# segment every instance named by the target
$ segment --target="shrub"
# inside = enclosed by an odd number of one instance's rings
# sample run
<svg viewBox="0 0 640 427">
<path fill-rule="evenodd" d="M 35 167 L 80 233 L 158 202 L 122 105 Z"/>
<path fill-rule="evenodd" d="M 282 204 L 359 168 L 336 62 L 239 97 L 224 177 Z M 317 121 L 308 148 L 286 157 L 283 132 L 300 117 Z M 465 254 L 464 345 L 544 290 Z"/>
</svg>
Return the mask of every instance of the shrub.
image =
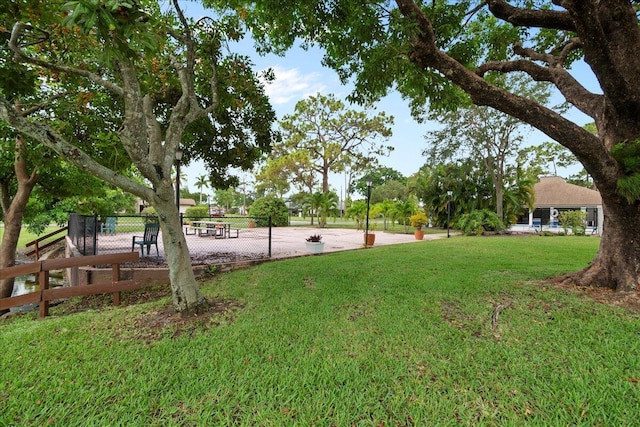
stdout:
<svg viewBox="0 0 640 427">
<path fill-rule="evenodd" d="M 415 229 L 420 229 L 429 222 L 428 221 L 428 220 L 425 213 L 423 212 L 418 212 L 410 217 L 410 222 L 411 226 L 417 228 Z"/>
<path fill-rule="evenodd" d="M 256 217 L 256 225 L 263 227 L 268 226 L 268 217 L 272 216 L 272 226 L 288 226 L 288 211 L 284 201 L 274 196 L 265 196 L 254 201 L 249 211 L 249 216 Z"/>
<path fill-rule="evenodd" d="M 505 228 L 503 223 L 494 212 L 484 209 L 482 210 L 475 210 L 467 214 L 462 215 L 459 220 L 459 226 L 462 232 L 466 235 L 481 235 L 487 231 L 501 231 Z"/>
<path fill-rule="evenodd" d="M 209 217 L 209 212 L 208 206 L 207 206 L 201 205 L 203 206 L 195 206 L 187 208 L 184 215 L 184 218 L 190 220 L 202 218 L 207 217 Z"/>
<path fill-rule="evenodd" d="M 567 235 L 569 227 L 574 235 L 585 235 L 585 228 L 586 212 L 579 210 L 572 210 L 570 211 L 566 211 L 560 212 L 559 217 L 559 222 L 561 226 L 564 230 Z"/>
</svg>

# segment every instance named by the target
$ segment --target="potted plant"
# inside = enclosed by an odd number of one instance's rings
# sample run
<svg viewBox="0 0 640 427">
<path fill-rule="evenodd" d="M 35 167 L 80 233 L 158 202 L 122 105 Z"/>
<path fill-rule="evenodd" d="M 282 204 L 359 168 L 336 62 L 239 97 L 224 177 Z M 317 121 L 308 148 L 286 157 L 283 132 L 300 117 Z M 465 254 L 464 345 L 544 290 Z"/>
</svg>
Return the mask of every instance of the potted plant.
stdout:
<svg viewBox="0 0 640 427">
<path fill-rule="evenodd" d="M 320 241 L 322 240 L 322 236 L 318 234 L 314 235 L 310 235 L 306 240 L 306 245 L 308 252 L 316 254 L 318 253 L 322 253 L 323 251 L 324 246 L 324 242 Z"/>
<path fill-rule="evenodd" d="M 414 235 L 416 240 L 423 240 L 424 236 L 424 230 L 421 228 L 429 222 L 424 212 L 418 212 L 410 217 L 410 222 L 411 226 L 415 228 Z"/>
</svg>

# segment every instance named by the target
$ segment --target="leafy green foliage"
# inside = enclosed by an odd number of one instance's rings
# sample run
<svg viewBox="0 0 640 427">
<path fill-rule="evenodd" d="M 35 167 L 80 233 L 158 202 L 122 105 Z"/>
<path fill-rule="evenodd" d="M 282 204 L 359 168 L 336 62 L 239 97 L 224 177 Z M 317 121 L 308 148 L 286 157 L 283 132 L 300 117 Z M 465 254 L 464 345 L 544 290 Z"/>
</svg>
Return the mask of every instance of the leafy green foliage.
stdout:
<svg viewBox="0 0 640 427">
<path fill-rule="evenodd" d="M 306 196 L 304 202 L 304 210 L 305 214 L 311 212 L 314 214 L 318 221 L 318 226 L 322 227 L 326 226 L 328 216 L 336 217 L 339 213 L 338 206 L 339 208 L 339 199 L 336 193 L 331 191 L 325 192 L 319 191 Z"/>
<path fill-rule="evenodd" d="M 559 214 L 559 223 L 561 227 L 563 227 L 565 234 L 568 234 L 568 230 L 571 229 L 574 235 L 585 235 L 585 230 L 586 218 L 587 212 L 580 210 L 571 210 L 567 211 L 561 211 Z"/>
<path fill-rule="evenodd" d="M 272 142 L 280 141 L 280 133 L 271 126 L 277 118 L 260 80 L 268 82 L 272 80 L 269 73 L 263 73 L 260 77 L 252 71 L 253 64 L 247 56 L 230 55 L 219 62 L 217 76 L 219 82 L 217 96 L 220 102 L 219 106 L 211 117 L 205 117 L 192 123 L 187 127 L 182 146 L 187 155 L 185 162 L 198 159 L 203 161 L 209 172 L 209 181 L 214 188 L 226 188 L 239 185 L 237 176 L 230 175 L 230 168 L 251 169 L 256 161 L 270 151 Z M 201 92 L 207 91 L 206 82 L 202 81 Z"/>
<path fill-rule="evenodd" d="M 387 183 L 394 182 L 398 182 L 402 184 L 406 184 L 407 178 L 402 175 L 399 171 L 385 166 L 382 166 L 370 169 L 365 171 L 362 177 L 355 181 L 351 186 L 350 192 L 356 191 L 365 197 L 367 193 L 367 181 L 370 181 L 373 191 Z M 389 197 L 382 197 L 381 200 L 388 198 Z"/>
<path fill-rule="evenodd" d="M 350 219 L 354 219 L 356 222 L 357 229 L 361 229 L 364 222 L 366 218 L 366 214 L 367 208 L 366 201 L 362 200 L 357 200 L 352 203 L 345 211 L 345 218 Z"/>
<path fill-rule="evenodd" d="M 504 229 L 504 226 L 502 222 L 494 212 L 484 209 L 480 210 L 474 210 L 467 214 L 461 215 L 457 223 L 461 231 L 466 235 L 481 235 L 488 231 L 500 231 Z"/>
<path fill-rule="evenodd" d="M 158 221 L 158 215 L 156 209 L 152 206 L 147 206 L 142 210 L 141 214 L 145 223 L 157 223 Z"/>
<path fill-rule="evenodd" d="M 410 217 L 410 222 L 411 226 L 417 228 L 415 229 L 420 229 L 429 222 L 428 221 L 426 214 L 424 212 L 420 211 Z"/>
<path fill-rule="evenodd" d="M 288 210 L 283 200 L 274 196 L 267 196 L 256 199 L 249 209 L 249 216 L 256 217 L 256 224 L 259 226 L 264 227 L 268 226 L 268 217 L 271 216 L 271 222 L 272 226 L 287 226 L 289 221 Z"/>
<path fill-rule="evenodd" d="M 189 220 L 201 218 L 209 218 L 209 210 L 208 206 L 190 206 L 185 211 L 184 218 Z"/>
<path fill-rule="evenodd" d="M 61 25 L 72 27 L 78 27 L 84 34 L 95 33 L 106 49 L 103 58 L 110 61 L 114 58 L 120 58 L 124 57 L 137 58 L 141 50 L 148 54 L 157 52 L 162 40 L 154 31 L 150 31 L 148 23 L 149 19 L 148 12 L 153 9 L 157 12 L 157 3 L 146 0 L 74 0 L 64 4 L 62 8 L 67 14 Z"/>
<path fill-rule="evenodd" d="M 394 203 L 392 213 L 393 220 L 404 226 L 405 233 L 407 233 L 411 215 L 413 215 L 416 210 L 417 206 L 416 200 L 409 198 L 403 201 L 399 200 Z"/>
<path fill-rule="evenodd" d="M 433 225 L 445 227 L 449 213 L 452 222 L 456 222 L 459 216 L 472 211 L 486 209 L 495 211 L 495 189 L 486 170 L 473 161 L 468 160 L 445 164 L 439 164 L 433 167 L 425 166 L 415 175 L 410 180 L 409 187 L 414 192 L 424 205 Z M 508 169 L 505 175 L 505 188 L 503 192 L 503 223 L 508 224 L 513 223 L 527 206 L 531 208 L 534 201 L 533 180 L 525 174 L 521 173 L 517 170 Z M 446 193 L 451 190 L 451 197 Z"/>
<path fill-rule="evenodd" d="M 622 172 L 625 176 L 617 180 L 617 192 L 621 195 L 630 203 L 640 200 L 640 140 L 622 142 L 615 145 L 612 150 L 612 154 L 618 163 Z"/>
</svg>

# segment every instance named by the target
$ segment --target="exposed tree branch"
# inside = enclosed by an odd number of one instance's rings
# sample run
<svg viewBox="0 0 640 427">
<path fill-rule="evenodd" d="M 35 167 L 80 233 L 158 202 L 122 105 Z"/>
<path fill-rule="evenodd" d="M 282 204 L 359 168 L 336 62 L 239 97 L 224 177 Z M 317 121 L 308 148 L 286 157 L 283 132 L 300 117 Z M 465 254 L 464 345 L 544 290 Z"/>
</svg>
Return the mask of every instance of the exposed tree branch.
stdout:
<svg viewBox="0 0 640 427">
<path fill-rule="evenodd" d="M 492 314 L 491 323 L 491 327 L 492 331 L 496 331 L 498 326 L 498 321 L 501 311 L 511 306 L 512 302 L 508 301 L 499 304 L 495 306 Z"/>
<path fill-rule="evenodd" d="M 605 101 L 602 95 L 593 94 L 584 88 L 570 73 L 560 66 L 549 67 L 545 67 L 538 65 L 531 61 L 538 61 L 558 63 L 557 57 L 547 54 L 540 54 L 531 49 L 525 49 L 518 46 L 514 46 L 514 53 L 531 58 L 531 60 L 520 60 L 497 62 L 488 62 L 480 66 L 476 72 L 479 76 L 483 76 L 489 71 L 496 71 L 504 73 L 515 72 L 524 72 L 536 81 L 553 83 L 560 91 L 567 101 L 584 113 L 596 120 L 603 115 L 604 101 Z"/>
<path fill-rule="evenodd" d="M 421 69 L 431 68 L 440 72 L 448 79 L 467 93 L 475 104 L 489 106 L 519 119 L 539 129 L 555 140 L 561 142 L 574 153 L 593 175 L 599 174 L 598 178 L 605 183 L 609 177 L 611 182 L 616 180 L 606 174 L 616 170 L 615 162 L 598 138 L 552 110 L 533 101 L 509 92 L 488 82 L 437 48 L 433 35 L 432 27 L 427 16 L 413 0 L 395 0 L 402 14 L 417 28 L 417 32 L 411 39 L 412 50 L 409 54 L 409 59 Z"/>
<path fill-rule="evenodd" d="M 70 94 L 70 92 L 66 91 L 54 95 L 43 101 L 25 110 L 20 110 L 20 114 L 24 117 L 26 117 L 34 113 L 43 109 L 49 105 L 53 101 L 64 97 Z"/>
<path fill-rule="evenodd" d="M 11 107 L 9 103 L 4 97 L 0 97 L 0 117 L 18 131 L 33 138 L 66 157 L 69 161 L 73 163 L 83 170 L 88 171 L 95 176 L 108 182 L 142 198 L 148 200 L 153 197 L 153 191 L 142 185 L 133 181 L 126 177 L 102 165 L 94 160 L 86 153 L 66 140 L 64 137 L 48 126 L 38 122 L 30 122 Z"/>
<path fill-rule="evenodd" d="M 20 37 L 26 29 L 30 29 L 31 26 L 22 22 L 15 22 L 8 45 L 11 50 L 14 54 L 18 62 L 28 63 L 53 71 L 81 76 L 99 85 L 109 91 L 119 96 L 123 96 L 123 89 L 111 82 L 98 75 L 88 71 L 72 67 L 57 65 L 30 56 L 24 53 L 19 44 Z"/>
<path fill-rule="evenodd" d="M 569 13 L 555 10 L 535 10 L 513 7 L 503 0 L 487 0 L 488 7 L 492 14 L 497 17 L 510 23 L 515 26 L 525 27 L 546 28 L 568 31 L 575 31 L 575 25 Z"/>
</svg>

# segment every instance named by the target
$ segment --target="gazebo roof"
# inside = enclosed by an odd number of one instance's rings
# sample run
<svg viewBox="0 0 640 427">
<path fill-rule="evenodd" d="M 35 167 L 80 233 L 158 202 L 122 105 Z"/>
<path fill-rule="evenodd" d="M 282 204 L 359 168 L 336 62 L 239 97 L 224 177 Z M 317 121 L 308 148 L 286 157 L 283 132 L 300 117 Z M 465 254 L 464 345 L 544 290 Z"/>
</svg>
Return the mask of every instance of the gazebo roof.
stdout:
<svg viewBox="0 0 640 427">
<path fill-rule="evenodd" d="M 549 176 L 545 177 L 541 177 L 539 182 L 534 185 L 535 199 L 535 207 L 552 207 L 556 208 L 569 207 L 592 207 L 602 205 L 602 199 L 600 193 L 595 190 L 568 183 L 562 178 L 557 176 Z"/>
</svg>

